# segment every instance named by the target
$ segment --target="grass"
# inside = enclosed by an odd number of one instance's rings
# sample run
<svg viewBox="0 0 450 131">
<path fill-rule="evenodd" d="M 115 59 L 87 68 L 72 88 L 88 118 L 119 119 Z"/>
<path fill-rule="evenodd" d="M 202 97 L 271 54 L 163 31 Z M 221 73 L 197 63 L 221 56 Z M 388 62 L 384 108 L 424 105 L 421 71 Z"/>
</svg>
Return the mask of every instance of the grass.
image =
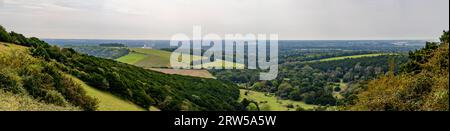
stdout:
<svg viewBox="0 0 450 131">
<path fill-rule="evenodd" d="M 240 92 L 240 101 L 244 99 L 244 98 L 255 101 L 259 103 L 259 106 L 262 111 L 295 111 L 296 106 L 297 107 L 301 107 L 305 109 L 312 109 L 317 106 L 313 105 L 310 105 L 303 102 L 298 101 L 286 100 L 282 100 L 275 96 L 271 95 L 266 95 L 265 93 L 252 91 L 241 89 Z M 286 106 L 290 105 L 291 104 L 295 107 L 293 108 L 289 108 Z M 248 91 L 247 95 L 245 95 L 247 91 Z"/>
<path fill-rule="evenodd" d="M 121 57 L 117 59 L 116 60 L 120 62 L 131 64 L 134 64 L 146 58 L 148 56 L 146 55 L 141 53 L 131 52 L 129 54 Z"/>
<path fill-rule="evenodd" d="M 4 92 L 4 91 L 0 89 L 0 111 L 80 111 L 82 110 L 76 107 L 70 106 L 65 107 L 59 106 L 57 106 L 52 104 L 48 104 L 40 102 L 27 95 L 13 94 L 14 93 Z"/>
<path fill-rule="evenodd" d="M 210 78 L 215 79 L 215 78 L 211 73 L 206 70 L 186 70 L 170 69 L 164 69 L 152 68 L 148 68 L 148 69 L 159 72 L 167 74 L 174 74 L 188 76 L 198 77 L 205 78 Z"/>
<path fill-rule="evenodd" d="M 135 65 L 148 68 L 149 67 L 169 67 L 170 65 L 170 60 L 171 52 L 164 51 L 160 50 L 151 49 L 137 48 L 131 48 L 132 51 L 144 54 L 146 55 L 146 57 L 140 61 L 136 63 L 134 63 Z"/>
<path fill-rule="evenodd" d="M 0 53 L 4 52 L 5 51 L 14 50 L 24 52 L 29 48 L 27 48 L 23 46 L 12 44 L 11 44 L 0 42 Z"/>
<path fill-rule="evenodd" d="M 194 68 L 206 68 L 206 69 L 214 67 L 219 67 L 221 66 L 226 68 L 227 67 L 236 67 L 238 69 L 242 69 L 246 66 L 244 64 L 236 63 L 231 62 L 222 60 L 216 60 L 216 61 L 209 63 L 204 63 L 201 65 L 195 65 Z M 233 65 L 231 66 L 228 65 Z"/>
<path fill-rule="evenodd" d="M 77 78 L 70 76 L 73 80 L 80 84 L 87 93 L 87 95 L 95 98 L 99 100 L 98 109 L 100 111 L 146 111 L 145 109 L 135 104 L 128 101 L 122 99 L 107 92 L 102 91 L 92 87 L 86 84 L 82 81 Z"/>
<path fill-rule="evenodd" d="M 172 52 L 165 51 L 161 50 L 150 49 L 138 48 L 130 48 L 131 52 L 130 54 L 117 59 L 117 61 L 118 61 L 146 68 L 161 68 L 161 67 L 165 68 L 170 67 L 170 58 L 172 54 Z M 202 65 L 194 65 L 194 68 L 201 68 L 199 67 L 207 68 L 211 67 L 224 66 L 225 62 L 228 65 L 233 65 L 233 63 L 228 61 L 218 60 L 217 61 L 209 63 L 204 63 L 202 67 Z M 207 58 L 200 56 L 192 56 L 192 60 L 195 61 L 201 60 Z M 236 63 L 235 67 L 243 68 L 244 66 L 245 65 Z"/>
<path fill-rule="evenodd" d="M 5 87 L 0 87 L 0 111 L 81 111 L 81 109 L 70 105 L 59 106 L 42 102 L 23 92 L 21 93 L 13 93 L 4 91 Z M 24 68 L 22 67 L 30 66 L 30 64 L 38 61 L 39 60 L 29 55 L 28 48 L 23 46 L 5 43 L 0 42 L 0 73 L 17 73 L 13 70 Z M 13 78 L 17 78 L 16 82 L 20 81 L 20 76 L 13 74 Z M 11 80 L 10 78 L 6 80 Z M 2 86 L 7 86 L 6 84 Z M 11 88 L 10 86 L 6 88 Z"/>
<path fill-rule="evenodd" d="M 367 57 L 374 57 L 386 55 L 394 55 L 390 53 L 376 53 L 374 54 L 369 54 L 357 55 L 347 56 L 335 57 L 323 59 L 311 61 L 307 61 L 310 62 L 320 62 L 333 61 L 340 60 L 349 59 L 353 59 Z"/>
<path fill-rule="evenodd" d="M 164 69 L 158 69 L 161 68 L 166 68 L 170 67 L 170 59 L 172 52 L 165 51 L 161 50 L 150 49 L 138 48 L 130 48 L 131 52 L 130 54 L 117 59 L 118 61 L 134 65 L 148 69 L 168 74 L 176 74 L 181 75 L 198 77 L 207 78 L 216 78 L 206 70 L 186 70 Z M 202 67 L 206 69 L 210 67 L 224 66 L 223 64 L 227 64 L 232 65 L 233 63 L 227 61 L 219 60 L 214 62 L 201 65 L 195 65 L 194 68 L 198 69 Z M 197 56 L 192 56 L 192 60 L 196 61 L 200 60 L 205 57 Z M 242 68 L 245 66 L 242 64 L 237 64 L 233 66 Z"/>
<path fill-rule="evenodd" d="M 71 106 L 65 107 L 56 106 L 49 104 L 42 103 L 26 95 L 13 94 L 2 92 L 0 89 L 0 110 L 6 110 L 29 111 L 53 111 L 78 110 L 82 110 Z M 99 100 L 98 111 L 146 111 L 145 109 L 131 102 L 122 99 L 107 92 L 105 92 L 89 86 L 82 81 L 77 78 L 70 75 L 66 75 L 73 79 L 76 83 L 80 84 L 83 89 L 87 92 L 87 95 L 95 98 Z M 11 44 L 4 43 L 0 43 L 0 62 L 4 59 L 3 55 L 18 55 L 22 52 L 27 52 L 27 47 Z M 31 56 L 22 54 L 20 57 L 22 58 L 21 62 L 29 62 L 32 60 L 36 60 Z M 11 65 L 23 65 L 23 63 L 18 63 L 9 61 Z M 150 110 L 153 111 L 158 111 L 157 107 L 151 107 Z M 28 59 L 26 58 L 31 57 Z"/>
</svg>

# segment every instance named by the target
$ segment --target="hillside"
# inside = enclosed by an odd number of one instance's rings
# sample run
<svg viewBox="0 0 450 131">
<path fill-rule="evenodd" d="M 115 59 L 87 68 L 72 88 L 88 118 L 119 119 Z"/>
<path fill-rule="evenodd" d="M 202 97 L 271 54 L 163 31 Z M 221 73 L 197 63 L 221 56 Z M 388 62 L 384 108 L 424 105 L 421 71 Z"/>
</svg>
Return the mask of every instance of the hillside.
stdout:
<svg viewBox="0 0 450 131">
<path fill-rule="evenodd" d="M 393 72 L 393 69 L 396 65 L 391 63 L 391 69 L 388 74 L 368 82 L 367 89 L 358 94 L 358 98 L 354 101 L 354 105 L 350 106 L 350 110 L 377 111 L 449 111 L 449 34 L 447 30 L 440 38 L 441 42 L 428 42 L 425 48 L 410 53 L 409 55 L 410 61 L 403 65 L 402 66 L 402 72 L 396 76 Z"/>
<path fill-rule="evenodd" d="M 22 35 L 13 32 L 8 33 L 2 29 L 0 32 L 2 36 L 0 40 L 5 42 L 14 43 L 14 45 L 9 44 L 2 48 L 9 48 L 10 45 L 14 48 L 18 45 L 23 46 L 19 49 L 26 51 L 21 53 L 1 53 L 3 61 L 0 61 L 0 66 L 7 66 L 2 68 L 0 75 L 6 76 L 6 78 L 2 78 L 0 82 L 8 92 L 29 94 L 35 98 L 46 98 L 41 101 L 64 106 L 69 105 L 80 107 L 84 110 L 98 110 L 99 101 L 89 95 L 90 93 L 83 89 L 82 84 L 78 83 L 65 74 L 70 74 L 81 80 L 90 86 L 102 91 L 107 92 L 124 100 L 128 100 L 145 109 L 154 108 L 156 107 L 164 111 L 172 111 L 183 110 L 194 111 L 199 110 L 220 111 L 239 110 L 241 105 L 237 102 L 239 97 L 239 90 L 236 85 L 222 82 L 217 80 L 165 74 L 148 70 L 135 66 L 115 61 L 86 55 L 78 53 L 72 49 L 69 49 L 52 46 L 36 38 L 27 38 Z"/>
<path fill-rule="evenodd" d="M 146 110 L 133 103 L 122 99 L 112 94 L 92 87 L 75 77 L 71 76 L 68 77 L 70 77 L 77 83 L 81 85 L 82 88 L 86 91 L 87 95 L 94 98 L 98 100 L 98 111 L 144 111 Z"/>
<path fill-rule="evenodd" d="M 63 106 L 58 106 L 51 104 L 44 103 L 36 100 L 29 96 L 25 95 L 21 95 L 15 94 L 1 90 L 0 91 L 0 111 L 80 111 L 81 109 L 71 106 L 61 107 Z"/>
<path fill-rule="evenodd" d="M 145 57 L 140 59 L 136 62 L 133 63 L 134 65 L 146 68 L 157 67 L 169 67 L 170 65 L 170 60 L 171 52 L 164 51 L 160 50 L 149 49 L 137 48 L 131 48 L 132 52 L 133 52 L 146 55 L 145 56 Z M 127 57 L 126 55 L 125 57 Z M 119 59 L 120 61 L 120 58 Z"/>
<path fill-rule="evenodd" d="M 8 93 L 13 93 L 16 98 L 22 97 L 22 99 L 15 99 L 18 102 L 23 101 L 29 103 L 22 105 L 15 105 L 19 107 L 10 107 L 19 110 L 22 108 L 33 107 L 33 105 L 38 105 L 44 109 L 54 109 L 53 105 L 64 108 L 66 107 L 69 109 L 73 108 L 73 105 L 83 108 L 85 110 L 95 110 L 96 106 L 96 102 L 93 98 L 86 96 L 85 92 L 81 90 L 80 86 L 68 78 L 63 76 L 62 72 L 56 69 L 56 63 L 48 62 L 32 57 L 27 47 L 12 44 L 0 43 L 0 90 L 5 91 Z M 59 88 L 59 86 L 69 86 L 66 88 Z M 31 98 L 38 99 L 30 101 Z M 48 105 L 50 107 L 44 107 Z"/>
</svg>

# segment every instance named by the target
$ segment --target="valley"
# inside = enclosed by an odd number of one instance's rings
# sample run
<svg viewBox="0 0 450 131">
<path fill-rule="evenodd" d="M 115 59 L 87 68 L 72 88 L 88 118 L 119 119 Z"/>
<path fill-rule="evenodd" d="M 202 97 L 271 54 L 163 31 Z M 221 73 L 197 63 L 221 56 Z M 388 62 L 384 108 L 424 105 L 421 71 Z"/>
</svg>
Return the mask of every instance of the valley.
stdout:
<svg viewBox="0 0 450 131">
<path fill-rule="evenodd" d="M 212 79 L 166 74 L 119 62 L 114 60 L 101 58 L 79 53 L 71 48 L 61 48 L 57 46 L 53 46 L 37 38 L 26 38 L 22 34 L 12 33 L 7 33 L 5 38 L 5 31 L 2 26 L 0 33 L 1 37 L 0 41 L 5 42 L 0 44 L 0 90 L 35 99 L 37 102 L 64 107 L 76 107 L 86 111 L 95 111 L 99 110 L 110 111 L 132 110 L 169 111 L 227 111 L 240 110 L 240 104 L 237 102 L 239 97 L 239 88 L 235 85 Z M 103 50 L 100 52 L 93 52 L 101 54 L 114 54 L 108 51 L 116 52 L 116 50 L 105 49 L 94 47 L 98 49 L 89 49 L 89 53 L 95 50 Z"/>
<path fill-rule="evenodd" d="M 27 103 L 26 105 L 14 104 L 1 104 L 0 110 L 75 110 L 98 111 L 326 111 L 349 110 L 384 110 L 381 105 L 371 106 L 380 101 L 372 101 L 372 98 L 384 97 L 384 93 L 391 98 L 385 100 L 386 104 L 404 100 L 403 104 L 396 104 L 395 109 L 406 110 L 435 110 L 446 109 L 440 102 L 449 98 L 436 98 L 434 102 L 421 96 L 411 96 L 426 104 L 418 106 L 403 99 L 394 96 L 388 92 L 377 92 L 376 88 L 399 87 L 393 89 L 400 93 L 410 92 L 409 86 L 416 86 L 422 88 L 432 87 L 433 92 L 448 94 L 448 86 L 443 79 L 448 78 L 442 71 L 448 58 L 441 56 L 448 51 L 448 31 L 441 38 L 442 43 L 427 42 L 423 45 L 417 44 L 422 41 L 402 41 L 402 45 L 394 44 L 400 41 L 280 41 L 279 70 L 278 76 L 275 80 L 261 81 L 258 74 L 263 70 L 234 69 L 230 70 L 212 69 L 205 69 L 211 66 L 225 66 L 222 64 L 231 62 L 220 60 L 203 65 L 204 69 L 192 69 L 180 70 L 170 68 L 170 59 L 173 49 L 169 48 L 137 48 L 135 42 L 131 48 L 125 43 L 118 43 L 111 41 L 103 46 L 86 45 L 51 45 L 37 38 L 27 38 L 20 34 L 14 33 L 7 33 L 11 39 L 2 40 L 0 44 L 0 94 L 4 97 L 2 101 L 11 101 L 11 103 Z M 426 87 L 420 86 L 431 82 L 426 80 L 414 80 L 430 77 L 434 83 Z M 190 55 L 195 62 L 206 58 Z M 386 80 L 396 81 L 395 85 L 386 85 Z M 428 97 L 435 97 L 424 89 L 424 95 Z M 244 67 L 244 64 L 236 64 L 235 67 Z M 408 85 L 409 81 L 420 81 Z M 157 41 L 161 46 L 165 41 Z M 192 65 L 197 68 L 202 65 Z"/>
</svg>

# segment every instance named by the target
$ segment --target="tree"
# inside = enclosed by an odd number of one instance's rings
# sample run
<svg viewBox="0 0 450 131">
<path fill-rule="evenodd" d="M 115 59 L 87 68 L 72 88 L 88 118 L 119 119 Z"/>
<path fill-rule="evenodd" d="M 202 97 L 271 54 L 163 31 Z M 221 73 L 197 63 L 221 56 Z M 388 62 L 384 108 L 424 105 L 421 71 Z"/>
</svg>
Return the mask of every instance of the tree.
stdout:
<svg viewBox="0 0 450 131">
<path fill-rule="evenodd" d="M 293 90 L 292 84 L 291 86 L 288 82 L 285 82 L 281 84 L 278 88 L 277 95 L 283 99 L 285 99 L 289 98 L 289 95 Z"/>
<path fill-rule="evenodd" d="M 11 40 L 11 36 L 9 34 L 5 29 L 4 27 L 0 25 L 0 41 L 3 42 L 13 42 Z"/>
<path fill-rule="evenodd" d="M 443 35 L 440 37 L 441 44 L 442 43 L 449 43 L 449 31 L 444 31 Z"/>
</svg>

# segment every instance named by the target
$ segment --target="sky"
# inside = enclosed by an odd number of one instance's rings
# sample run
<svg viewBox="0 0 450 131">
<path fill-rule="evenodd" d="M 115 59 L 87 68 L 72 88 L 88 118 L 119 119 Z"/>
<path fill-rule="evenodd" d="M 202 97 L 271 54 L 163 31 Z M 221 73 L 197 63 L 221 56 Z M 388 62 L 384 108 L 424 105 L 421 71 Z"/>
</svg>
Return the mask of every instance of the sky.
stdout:
<svg viewBox="0 0 450 131">
<path fill-rule="evenodd" d="M 415 39 L 428 40 L 438 38 L 443 30 L 449 30 L 449 0 L 0 0 L 0 24 L 6 28 L 26 35 L 42 38 L 77 39 L 169 39 L 174 35 L 178 33 L 192 34 L 193 26 L 202 26 L 202 34 L 214 33 L 224 37 L 225 34 L 233 34 L 237 33 L 244 34 L 250 33 L 255 34 L 278 34 L 280 39 L 294 40 L 344 40 Z"/>
</svg>

